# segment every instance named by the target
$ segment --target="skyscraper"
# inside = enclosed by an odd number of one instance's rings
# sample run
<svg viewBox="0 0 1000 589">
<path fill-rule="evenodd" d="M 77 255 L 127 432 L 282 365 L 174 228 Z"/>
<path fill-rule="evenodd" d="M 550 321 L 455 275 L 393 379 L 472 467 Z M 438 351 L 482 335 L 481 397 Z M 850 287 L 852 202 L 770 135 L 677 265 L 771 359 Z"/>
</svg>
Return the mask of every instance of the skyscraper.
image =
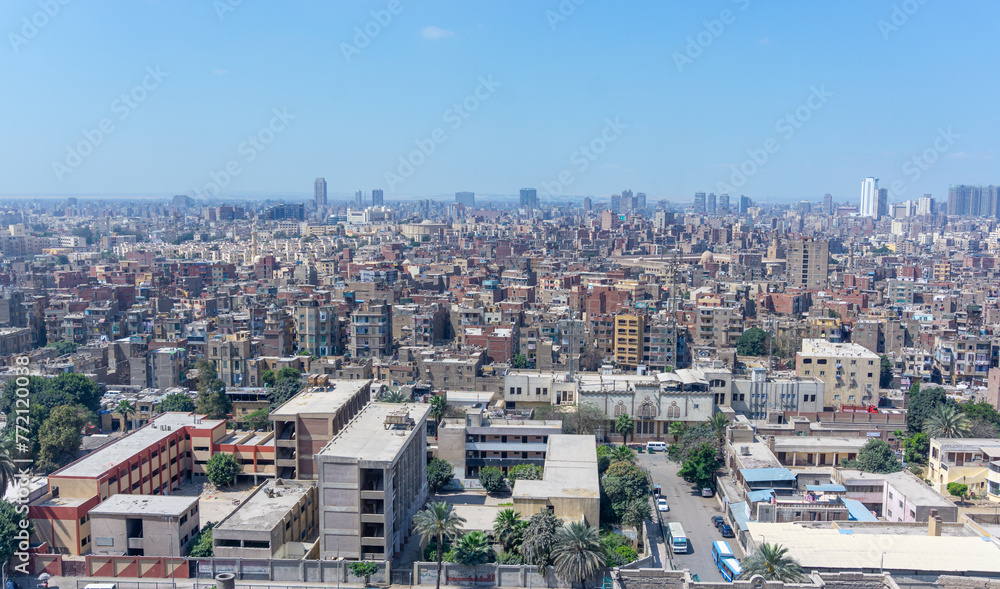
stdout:
<svg viewBox="0 0 1000 589">
<path fill-rule="evenodd" d="M 748 214 L 749 209 L 752 205 L 751 204 L 751 199 L 741 194 L 739 202 L 739 214 L 744 215 Z"/>
<path fill-rule="evenodd" d="M 699 214 L 704 214 L 706 211 L 706 194 L 703 192 L 696 192 L 694 198 L 694 213 Z"/>
<path fill-rule="evenodd" d="M 981 186 L 957 185 L 949 188 L 947 210 L 947 215 L 966 216 L 1000 217 L 1000 186 Z"/>
<path fill-rule="evenodd" d="M 926 194 L 919 198 L 917 205 L 916 215 L 929 215 L 933 214 L 934 202 L 931 194 Z"/>
<path fill-rule="evenodd" d="M 364 199 L 362 190 L 357 190 L 355 194 L 355 205 L 358 209 L 363 208 Z"/>
<path fill-rule="evenodd" d="M 384 194 L 382 189 L 372 189 L 372 207 L 380 207 L 384 205 Z"/>
<path fill-rule="evenodd" d="M 718 204 L 718 210 L 720 213 L 724 213 L 728 212 L 729 206 L 729 195 L 724 193 L 719 195 Z"/>
<path fill-rule="evenodd" d="M 316 207 L 318 208 L 326 206 L 327 202 L 327 184 L 324 178 L 320 177 L 315 179 L 314 186 L 314 199 Z"/>
<path fill-rule="evenodd" d="M 610 207 L 612 211 L 616 213 L 620 213 L 622 209 L 621 204 L 621 195 L 613 194 L 610 198 Z"/>
<path fill-rule="evenodd" d="M 475 206 L 475 196 L 474 192 L 455 192 L 455 202 L 464 206 L 467 208 L 471 208 Z"/>
<path fill-rule="evenodd" d="M 868 177 L 863 180 L 859 213 L 860 216 L 877 218 L 878 209 L 878 178 Z"/>
<path fill-rule="evenodd" d="M 585 197 L 583 203 L 583 207 L 585 211 L 591 211 L 593 207 L 592 205 L 592 201 L 591 197 Z"/>
<path fill-rule="evenodd" d="M 520 201 L 519 208 L 530 209 L 534 209 L 538 208 L 538 198 L 536 189 L 532 188 L 522 188 L 520 191 Z"/>
<path fill-rule="evenodd" d="M 709 193 L 706 200 L 705 207 L 705 212 L 709 215 L 715 215 L 717 212 L 717 201 L 715 193 Z"/>
<path fill-rule="evenodd" d="M 823 202 L 823 213 L 827 215 L 831 215 L 834 213 L 833 206 L 833 198 L 831 194 L 828 193 L 824 195 Z"/>
<path fill-rule="evenodd" d="M 645 193 L 640 192 L 635 194 L 636 204 L 636 208 L 639 210 L 645 210 L 647 205 Z"/>
<path fill-rule="evenodd" d="M 827 284 L 829 265 L 829 242 L 821 240 L 815 240 L 803 237 L 798 239 L 790 240 L 786 254 L 788 267 L 787 274 L 789 286 L 801 286 L 811 289 L 824 288 Z"/>
<path fill-rule="evenodd" d="M 876 214 L 876 219 L 880 219 L 888 215 L 889 210 L 888 207 L 888 191 L 884 188 L 880 188 L 878 191 L 878 196 Z"/>
</svg>

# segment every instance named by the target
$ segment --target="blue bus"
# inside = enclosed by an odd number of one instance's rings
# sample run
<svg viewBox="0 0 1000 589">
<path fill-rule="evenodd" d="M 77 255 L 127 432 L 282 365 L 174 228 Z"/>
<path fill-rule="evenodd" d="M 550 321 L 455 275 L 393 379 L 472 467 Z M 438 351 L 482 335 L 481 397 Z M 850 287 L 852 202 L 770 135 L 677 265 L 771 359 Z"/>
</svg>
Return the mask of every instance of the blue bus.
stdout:
<svg viewBox="0 0 1000 589">
<path fill-rule="evenodd" d="M 713 559 L 723 577 L 727 582 L 731 582 L 737 578 L 742 570 L 739 562 L 726 541 L 713 541 L 712 548 Z"/>
</svg>

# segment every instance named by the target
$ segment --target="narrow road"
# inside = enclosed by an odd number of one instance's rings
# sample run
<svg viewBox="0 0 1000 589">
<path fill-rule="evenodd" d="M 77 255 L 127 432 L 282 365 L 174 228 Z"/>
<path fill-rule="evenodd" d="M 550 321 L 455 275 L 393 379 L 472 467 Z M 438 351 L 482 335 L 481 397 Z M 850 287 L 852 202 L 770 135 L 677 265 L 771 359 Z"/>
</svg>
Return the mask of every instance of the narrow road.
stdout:
<svg viewBox="0 0 1000 589">
<path fill-rule="evenodd" d="M 678 476 L 679 465 L 669 462 L 664 452 L 651 455 L 643 453 L 639 455 L 639 464 L 649 470 L 654 484 L 659 484 L 662 488 L 662 494 L 667 500 L 671 511 L 659 514 L 664 525 L 670 521 L 679 521 L 683 526 L 688 538 L 690 546 L 689 553 L 670 555 L 674 569 L 689 569 L 692 574 L 698 574 L 700 581 L 715 582 L 723 582 L 722 577 L 714 563 L 711 550 L 711 543 L 716 540 L 726 540 L 738 556 L 742 556 L 736 543 L 722 537 L 711 522 L 711 516 L 723 514 L 716 497 L 703 498 L 698 489 Z M 670 568 L 667 562 L 665 568 Z"/>
</svg>

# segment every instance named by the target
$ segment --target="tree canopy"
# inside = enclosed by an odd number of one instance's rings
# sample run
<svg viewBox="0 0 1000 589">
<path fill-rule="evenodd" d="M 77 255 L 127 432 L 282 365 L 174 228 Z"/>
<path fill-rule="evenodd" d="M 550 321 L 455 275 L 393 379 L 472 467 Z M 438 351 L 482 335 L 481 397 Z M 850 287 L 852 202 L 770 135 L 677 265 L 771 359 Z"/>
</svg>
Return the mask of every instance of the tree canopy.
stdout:
<svg viewBox="0 0 1000 589">
<path fill-rule="evenodd" d="M 231 485 L 236 480 L 236 476 L 240 473 L 242 469 L 233 454 L 221 452 L 212 456 L 207 463 L 206 468 L 206 472 L 209 479 L 212 483 L 218 487 L 223 487 Z"/>
<path fill-rule="evenodd" d="M 754 327 L 743 332 L 737 340 L 736 345 L 738 355 L 745 356 L 764 356 L 767 352 L 767 347 L 768 333 L 762 329 Z"/>
<path fill-rule="evenodd" d="M 435 458 L 430 461 L 427 466 L 427 479 L 429 488 L 433 494 L 445 486 L 449 484 L 454 478 L 452 465 L 446 460 Z"/>
<path fill-rule="evenodd" d="M 717 447 L 709 443 L 702 443 L 701 445 L 689 452 L 678 474 L 686 480 L 691 480 L 698 488 L 715 487 L 715 475 L 722 463 Z"/>
<path fill-rule="evenodd" d="M 880 362 L 880 375 L 879 386 L 882 388 L 887 388 L 891 387 L 894 375 L 893 372 L 893 364 L 886 355 L 882 355 Z"/>
<path fill-rule="evenodd" d="M 37 467 L 43 471 L 50 472 L 59 468 L 75 460 L 81 444 L 83 427 L 87 424 L 90 413 L 86 408 L 78 405 L 68 405 L 55 408 L 43 423 L 39 433 L 39 442 L 40 446 Z"/>
<path fill-rule="evenodd" d="M 479 481 L 484 489 L 490 494 L 495 494 L 503 491 L 506 487 L 505 478 L 503 473 L 499 468 L 486 466 L 479 469 Z"/>
<path fill-rule="evenodd" d="M 941 387 L 922 387 L 919 382 L 911 385 L 906 417 L 908 430 L 915 433 L 922 431 L 926 421 L 934 411 L 937 406 L 948 403 L 945 390 Z"/>
<path fill-rule="evenodd" d="M 165 397 L 158 406 L 157 411 L 162 412 L 172 411 L 187 412 L 191 412 L 195 410 L 195 403 L 189 396 L 183 393 L 171 393 Z"/>
<path fill-rule="evenodd" d="M 855 460 L 851 461 L 844 461 L 847 467 L 873 473 L 889 473 L 896 472 L 902 469 L 902 465 L 889 444 L 881 439 L 871 439 L 861 447 Z"/>
</svg>

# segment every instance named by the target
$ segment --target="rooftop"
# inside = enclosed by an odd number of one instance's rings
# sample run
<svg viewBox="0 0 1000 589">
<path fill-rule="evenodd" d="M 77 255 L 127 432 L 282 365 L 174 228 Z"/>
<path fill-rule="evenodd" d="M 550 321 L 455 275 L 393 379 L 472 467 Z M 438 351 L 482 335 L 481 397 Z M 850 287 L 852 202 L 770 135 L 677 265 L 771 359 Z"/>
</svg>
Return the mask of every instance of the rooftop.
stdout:
<svg viewBox="0 0 1000 589">
<path fill-rule="evenodd" d="M 542 480 L 516 480 L 512 494 L 515 498 L 556 497 L 579 497 L 590 498 L 599 497 L 599 484 L 595 441 L 593 436 L 560 434 L 549 436 Z"/>
<path fill-rule="evenodd" d="M 152 421 L 124 436 L 114 440 L 61 469 L 54 472 L 49 476 L 64 477 L 97 478 L 110 468 L 114 467 L 143 450 L 168 437 L 178 429 L 188 427 L 207 430 L 211 430 L 220 425 L 224 426 L 225 420 L 209 420 L 193 413 L 175 412 L 168 412 L 155 417 Z"/>
<path fill-rule="evenodd" d="M 238 508 L 216 526 L 213 533 L 229 531 L 258 531 L 269 532 L 282 522 L 287 514 L 313 486 L 307 482 L 280 480 L 271 480 L 259 488 Z"/>
<path fill-rule="evenodd" d="M 275 410 L 270 413 L 271 417 L 294 417 L 301 414 L 333 414 L 338 412 L 341 406 L 352 398 L 361 390 L 372 382 L 371 380 L 359 379 L 357 380 L 330 380 L 323 386 L 311 387 L 297 394 Z"/>
<path fill-rule="evenodd" d="M 800 353 L 804 356 L 816 356 L 871 359 L 877 360 L 881 357 L 860 345 L 852 343 L 833 343 L 823 339 L 802 339 L 802 350 Z"/>
<path fill-rule="evenodd" d="M 408 440 L 416 435 L 426 435 L 420 425 L 424 422 L 431 409 L 430 404 L 408 403 L 400 404 L 392 403 L 372 402 L 362 409 L 316 456 L 343 458 L 375 462 L 391 462 L 395 461 Z M 417 427 L 387 426 L 386 422 L 390 414 L 406 412 Z"/>
<path fill-rule="evenodd" d="M 139 495 L 118 493 L 112 496 L 89 511 L 90 515 L 102 515 L 106 516 L 119 515 L 137 515 L 153 517 L 180 517 L 198 503 L 199 499 L 197 496 L 166 495 Z"/>
</svg>

